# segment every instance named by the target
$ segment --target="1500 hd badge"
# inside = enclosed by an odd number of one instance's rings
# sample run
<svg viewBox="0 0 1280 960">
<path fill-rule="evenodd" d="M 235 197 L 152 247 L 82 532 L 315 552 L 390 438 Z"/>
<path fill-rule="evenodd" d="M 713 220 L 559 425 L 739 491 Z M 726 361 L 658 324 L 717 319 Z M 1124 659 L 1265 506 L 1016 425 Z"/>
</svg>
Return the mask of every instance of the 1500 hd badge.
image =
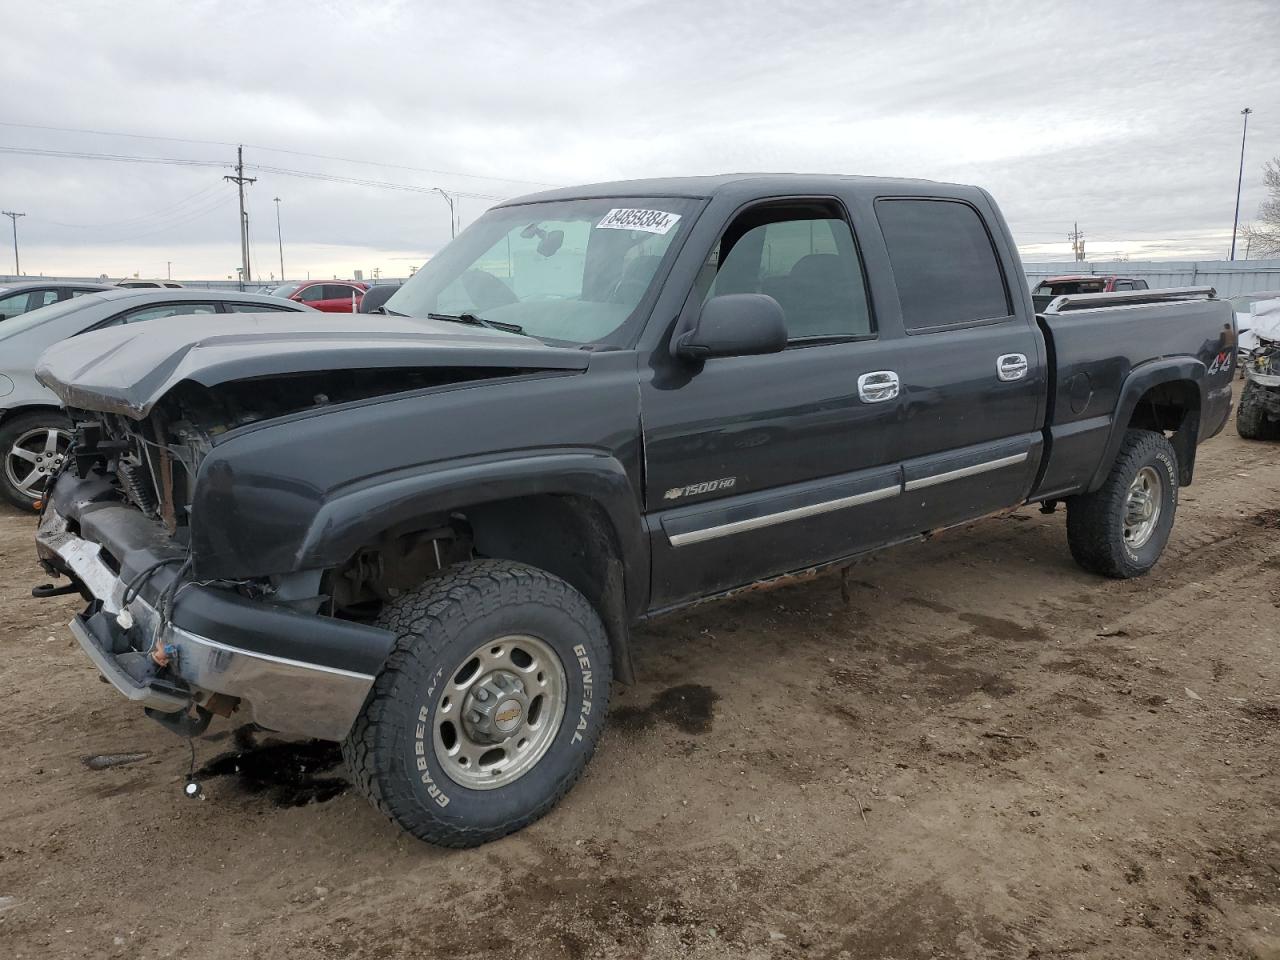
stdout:
<svg viewBox="0 0 1280 960">
<path fill-rule="evenodd" d="M 714 492 L 726 490 L 733 488 L 736 482 L 736 477 L 729 477 L 668 489 L 664 495 L 664 500 L 672 500 Z"/>
</svg>

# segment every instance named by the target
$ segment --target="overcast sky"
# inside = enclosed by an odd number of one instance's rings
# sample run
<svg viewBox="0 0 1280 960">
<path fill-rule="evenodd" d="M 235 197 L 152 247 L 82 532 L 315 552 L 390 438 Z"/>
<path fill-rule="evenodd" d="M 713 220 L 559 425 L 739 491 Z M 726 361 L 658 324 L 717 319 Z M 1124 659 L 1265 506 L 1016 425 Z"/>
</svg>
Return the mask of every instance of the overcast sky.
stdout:
<svg viewBox="0 0 1280 960">
<path fill-rule="evenodd" d="M 464 226 L 497 199 L 562 184 L 621 178 L 750 170 L 858 173 L 974 182 L 990 189 L 1006 212 L 1027 260 L 1070 259 L 1066 234 L 1078 219 L 1092 259 L 1222 259 L 1230 242 L 1243 106 L 1252 106 L 1241 218 L 1247 221 L 1262 199 L 1262 163 L 1280 150 L 1280 3 L 1264 0 L 1132 3 L 994 2 L 577 2 L 496 3 L 173 0 L 8 0 L 0 72 L 0 207 L 27 213 L 19 222 L 23 273 L 163 276 L 170 260 L 174 278 L 233 276 L 239 257 L 234 186 L 220 179 L 244 142 L 255 276 L 279 277 L 274 197 L 279 197 L 288 277 L 407 273 L 449 239 L 448 207 L 430 186 L 457 192 Z M 204 161 L 214 165 L 150 164 L 12 153 L 13 148 Z M 35 129 L 21 124 L 206 141 L 199 143 Z M 409 186 L 404 190 L 296 176 L 282 170 Z M 11 241 L 0 232 L 0 274 L 12 269 Z"/>
</svg>

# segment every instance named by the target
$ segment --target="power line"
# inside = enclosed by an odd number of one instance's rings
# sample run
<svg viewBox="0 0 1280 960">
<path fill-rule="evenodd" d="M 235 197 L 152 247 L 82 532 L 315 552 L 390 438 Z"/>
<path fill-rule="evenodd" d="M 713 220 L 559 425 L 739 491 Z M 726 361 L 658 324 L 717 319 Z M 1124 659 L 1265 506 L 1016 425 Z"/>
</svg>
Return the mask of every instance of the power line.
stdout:
<svg viewBox="0 0 1280 960">
<path fill-rule="evenodd" d="M 235 165 L 222 161 L 196 160 L 177 158 L 95 153 L 84 151 L 57 151 L 33 148 L 0 147 L 0 152 L 27 155 L 120 162 L 131 162 L 211 167 L 230 167 Z M 247 168 L 266 173 L 332 182 L 412 192 L 427 193 L 433 192 L 433 187 L 351 177 L 333 174 L 260 164 L 248 164 Z M 500 201 L 508 197 L 461 191 L 453 191 L 453 195 L 485 200 Z"/>
<path fill-rule="evenodd" d="M 214 167 L 225 167 L 231 165 L 223 161 L 194 160 L 182 158 L 158 157 L 146 157 L 130 155 L 97 153 L 84 151 L 59 151 L 40 148 L 8 147 L 0 147 L 0 152 L 12 154 L 80 159 L 91 159 L 118 162 L 127 162 Z"/>
<path fill-rule="evenodd" d="M 66 228 L 79 229 L 97 229 L 112 228 L 136 224 L 153 219 L 166 219 L 172 215 L 179 214 L 180 208 L 219 189 L 220 185 L 205 186 L 204 188 L 169 205 L 137 216 L 115 221 L 92 224 L 67 223 L 38 217 L 40 222 Z"/>
<path fill-rule="evenodd" d="M 353 177 L 260 164 L 248 164 L 247 168 L 265 173 L 324 181 L 420 193 L 437 192 L 440 188 Z M 483 200 L 500 201 L 508 197 L 495 195 L 461 191 L 450 191 L 451 195 Z"/>
<path fill-rule="evenodd" d="M 368 165 L 445 176 L 548 187 L 556 187 L 564 184 L 466 173 L 441 169 L 424 168 L 398 164 L 328 155 L 250 143 L 242 145 L 253 149 L 347 163 Z M 239 146 L 233 142 L 162 136 L 143 135 L 110 131 L 0 121 L 0 126 L 147 140 L 205 145 Z"/>
</svg>

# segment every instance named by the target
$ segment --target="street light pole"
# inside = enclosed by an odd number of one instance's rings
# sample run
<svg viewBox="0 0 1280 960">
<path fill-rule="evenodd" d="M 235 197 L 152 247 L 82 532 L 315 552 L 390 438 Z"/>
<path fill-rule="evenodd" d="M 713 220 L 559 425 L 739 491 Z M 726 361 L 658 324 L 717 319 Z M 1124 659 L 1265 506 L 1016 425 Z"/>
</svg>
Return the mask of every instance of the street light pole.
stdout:
<svg viewBox="0 0 1280 960">
<path fill-rule="evenodd" d="M 451 228 L 451 238 L 456 237 L 456 223 L 455 202 L 453 197 L 441 188 L 433 187 L 432 190 L 438 193 L 444 198 L 448 205 L 450 210 Z"/>
<path fill-rule="evenodd" d="M 1251 108 L 1246 107 L 1240 112 L 1244 118 L 1237 189 L 1231 246 L 1229 260 L 1235 261 L 1236 240 L 1238 225 L 1240 201 L 1242 186 L 1243 170 L 1247 132 L 1248 117 L 1252 112 Z"/>
<path fill-rule="evenodd" d="M 21 276 L 20 268 L 18 244 L 16 225 L 17 218 L 27 215 L 21 212 L 2 211 L 1 214 L 10 218 L 13 226 L 13 234 L 15 265 L 15 275 Z"/>
<path fill-rule="evenodd" d="M 272 199 L 276 206 L 277 212 L 277 226 L 280 266 L 280 277 L 282 284 L 285 279 L 280 214 L 280 208 L 281 198 L 275 197 Z"/>
</svg>

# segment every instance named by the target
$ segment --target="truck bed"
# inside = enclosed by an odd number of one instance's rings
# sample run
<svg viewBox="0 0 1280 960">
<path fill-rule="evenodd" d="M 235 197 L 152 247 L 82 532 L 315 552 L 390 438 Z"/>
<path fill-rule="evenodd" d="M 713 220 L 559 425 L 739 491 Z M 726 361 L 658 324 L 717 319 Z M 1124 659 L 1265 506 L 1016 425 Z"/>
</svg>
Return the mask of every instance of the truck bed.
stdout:
<svg viewBox="0 0 1280 960">
<path fill-rule="evenodd" d="M 1188 378 L 1200 382 L 1200 435 L 1202 440 L 1219 432 L 1229 416 L 1235 352 L 1234 316 L 1227 301 L 1215 299 L 1210 288 L 1179 288 L 1174 290 L 1058 297 L 1037 319 L 1048 350 L 1050 378 L 1046 424 L 1046 457 L 1032 500 L 1044 500 L 1062 494 L 1095 489 L 1102 482 L 1102 465 L 1110 463 L 1141 390 L 1134 393 L 1132 385 L 1148 371 L 1174 364 L 1187 368 Z M 1204 330 L 1217 328 L 1218 336 L 1206 338 Z"/>
</svg>

